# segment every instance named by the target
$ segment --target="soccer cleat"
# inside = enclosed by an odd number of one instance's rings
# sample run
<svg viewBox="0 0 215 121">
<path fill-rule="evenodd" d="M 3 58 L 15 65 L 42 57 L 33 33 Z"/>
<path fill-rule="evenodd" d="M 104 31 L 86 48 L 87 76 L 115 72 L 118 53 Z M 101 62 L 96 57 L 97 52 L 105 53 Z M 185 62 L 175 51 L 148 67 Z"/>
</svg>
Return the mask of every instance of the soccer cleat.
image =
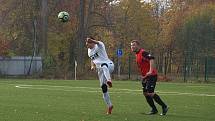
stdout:
<svg viewBox="0 0 215 121">
<path fill-rule="evenodd" d="M 113 105 L 109 107 L 106 114 L 109 115 L 112 113 Z"/>
<path fill-rule="evenodd" d="M 109 86 L 110 89 L 112 86 L 112 82 L 111 81 L 107 81 L 107 85 Z"/>
<path fill-rule="evenodd" d="M 163 116 L 166 115 L 167 112 L 169 108 L 167 105 L 166 107 L 162 108 L 162 113 L 159 115 Z"/>
<path fill-rule="evenodd" d="M 158 111 L 157 110 L 153 110 L 149 112 L 148 115 L 153 115 L 158 113 Z"/>
</svg>

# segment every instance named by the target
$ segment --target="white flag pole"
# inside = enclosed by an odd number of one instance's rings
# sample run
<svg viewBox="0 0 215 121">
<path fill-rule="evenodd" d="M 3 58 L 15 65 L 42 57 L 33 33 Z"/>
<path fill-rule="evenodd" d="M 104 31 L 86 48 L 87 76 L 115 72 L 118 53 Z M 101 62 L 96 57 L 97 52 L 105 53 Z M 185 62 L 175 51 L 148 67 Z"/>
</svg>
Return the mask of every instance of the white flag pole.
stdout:
<svg viewBox="0 0 215 121">
<path fill-rule="evenodd" d="M 76 59 L 74 63 L 75 65 L 75 69 L 74 67 L 75 71 L 74 69 L 75 73 L 75 80 L 77 80 L 77 62 Z"/>
</svg>

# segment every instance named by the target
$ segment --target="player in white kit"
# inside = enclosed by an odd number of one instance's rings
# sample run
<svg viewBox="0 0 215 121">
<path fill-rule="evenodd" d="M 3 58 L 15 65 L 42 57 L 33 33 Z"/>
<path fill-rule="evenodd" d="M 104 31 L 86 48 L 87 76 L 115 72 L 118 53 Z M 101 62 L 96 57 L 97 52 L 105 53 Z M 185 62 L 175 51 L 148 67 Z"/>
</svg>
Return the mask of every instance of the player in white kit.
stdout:
<svg viewBox="0 0 215 121">
<path fill-rule="evenodd" d="M 114 70 L 114 65 L 112 61 L 108 58 L 105 47 L 104 43 L 100 41 L 98 41 L 91 37 L 90 37 L 86 39 L 86 45 L 88 49 L 88 56 L 90 57 L 91 61 L 91 70 L 93 70 L 97 69 L 98 75 L 100 81 L 100 85 L 102 89 L 104 101 L 105 101 L 108 107 L 107 112 L 107 114 L 111 114 L 112 113 L 113 105 L 112 105 L 108 91 L 108 87 L 111 88 L 112 86 L 112 82 L 110 73 L 111 74 Z"/>
</svg>

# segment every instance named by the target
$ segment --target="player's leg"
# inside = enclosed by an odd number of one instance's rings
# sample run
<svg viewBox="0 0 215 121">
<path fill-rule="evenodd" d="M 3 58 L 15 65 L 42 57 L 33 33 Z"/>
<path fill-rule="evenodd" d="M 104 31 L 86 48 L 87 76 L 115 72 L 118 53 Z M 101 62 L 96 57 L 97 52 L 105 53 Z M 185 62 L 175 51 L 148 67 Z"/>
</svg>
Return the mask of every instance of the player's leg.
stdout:
<svg viewBox="0 0 215 121">
<path fill-rule="evenodd" d="M 103 84 L 102 86 L 103 96 L 104 100 L 106 103 L 108 107 L 107 112 L 107 114 L 111 114 L 112 112 L 113 106 L 111 102 L 109 93 L 108 92 L 108 88 L 106 84 Z"/>
<path fill-rule="evenodd" d="M 153 97 L 153 98 L 158 104 L 162 106 L 162 113 L 159 115 L 166 115 L 166 114 L 168 110 L 168 106 L 164 103 L 160 97 L 160 96 L 155 93 Z"/>
<path fill-rule="evenodd" d="M 152 96 L 156 103 L 158 103 L 161 107 L 162 105 L 163 113 L 162 111 L 161 115 L 165 115 L 167 113 L 168 109 L 167 105 L 164 103 L 158 94 L 154 93 L 155 88 L 157 79 L 157 76 L 150 76 L 150 83 L 151 81 L 149 90 L 151 93 L 152 94 L 148 94 Z"/>
<path fill-rule="evenodd" d="M 113 106 L 112 105 L 108 91 L 107 85 L 105 84 L 104 84 L 100 87 L 102 88 L 103 96 L 104 100 L 108 106 L 109 107 Z"/>
<path fill-rule="evenodd" d="M 167 106 L 162 100 L 159 95 L 155 93 L 153 97 L 153 98 L 158 104 L 162 106 L 162 108 L 166 108 Z"/>
<path fill-rule="evenodd" d="M 106 104 L 107 104 L 108 110 L 107 109 L 107 114 L 111 114 L 113 107 L 113 106 L 111 102 L 110 97 L 108 92 L 108 88 L 106 84 L 106 79 L 103 72 L 103 69 L 98 69 L 98 73 L 100 82 L 100 85 L 102 89 L 103 94 L 103 98 Z"/>
<path fill-rule="evenodd" d="M 145 97 L 147 102 L 152 109 L 148 114 L 152 115 L 150 114 L 156 114 L 158 112 L 153 100 L 153 98 L 149 95 L 148 94 L 148 82 L 147 82 L 144 80 L 142 80 L 142 85 L 143 93 Z"/>
<path fill-rule="evenodd" d="M 108 86 L 111 88 L 112 86 L 112 82 L 110 73 L 112 73 L 114 69 L 114 65 L 111 63 L 103 63 L 101 66 L 101 67 L 103 70 L 104 75 L 107 81 Z"/>
</svg>

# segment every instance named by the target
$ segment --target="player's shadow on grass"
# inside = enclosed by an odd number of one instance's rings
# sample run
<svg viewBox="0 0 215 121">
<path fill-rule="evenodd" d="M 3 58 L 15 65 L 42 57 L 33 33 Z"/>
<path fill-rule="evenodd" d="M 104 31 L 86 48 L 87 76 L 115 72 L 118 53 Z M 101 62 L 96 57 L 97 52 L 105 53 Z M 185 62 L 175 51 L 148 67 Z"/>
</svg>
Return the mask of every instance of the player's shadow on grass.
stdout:
<svg viewBox="0 0 215 121">
<path fill-rule="evenodd" d="M 151 115 L 147 113 L 143 112 L 139 113 L 143 115 L 154 116 L 159 116 L 160 114 L 159 113 L 155 114 L 151 114 Z"/>
</svg>

